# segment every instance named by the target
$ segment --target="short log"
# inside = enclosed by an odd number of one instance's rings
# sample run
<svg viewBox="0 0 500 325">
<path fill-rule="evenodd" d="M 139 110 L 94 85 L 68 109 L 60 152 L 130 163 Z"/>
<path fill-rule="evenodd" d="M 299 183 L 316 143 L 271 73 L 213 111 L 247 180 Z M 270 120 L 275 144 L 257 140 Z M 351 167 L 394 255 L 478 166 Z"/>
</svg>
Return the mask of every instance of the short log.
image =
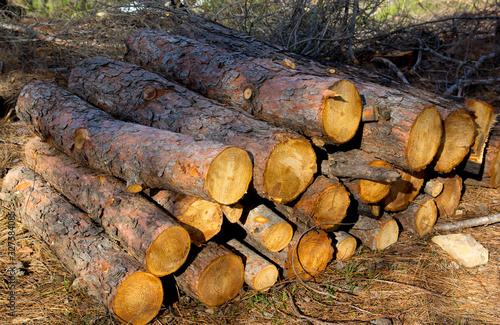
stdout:
<svg viewBox="0 0 500 325">
<path fill-rule="evenodd" d="M 396 243 L 399 235 L 399 228 L 397 222 L 392 218 L 387 216 L 383 216 L 379 219 L 374 219 L 360 215 L 358 220 L 349 233 L 361 240 L 363 245 L 374 251 L 383 250 Z"/>
<path fill-rule="evenodd" d="M 427 194 L 433 197 L 436 197 L 442 192 L 444 185 L 441 179 L 439 178 L 435 178 L 429 180 L 425 182 L 424 191 Z"/>
<path fill-rule="evenodd" d="M 438 214 L 438 210 L 433 197 L 426 194 L 420 194 L 414 199 L 406 209 L 393 215 L 401 224 L 404 230 L 406 230 L 418 235 L 419 237 L 423 237 L 433 232 L 433 228 L 437 220 Z"/>
<path fill-rule="evenodd" d="M 424 179 L 426 174 L 424 171 L 420 172 L 405 172 L 401 170 L 400 171 L 402 178 L 391 184 L 391 188 L 388 195 L 381 201 L 382 205 L 386 211 L 393 211 L 391 212 L 400 211 L 406 209 L 412 200 L 419 194 L 420 190 L 424 183 Z"/>
<path fill-rule="evenodd" d="M 356 251 L 357 246 L 357 242 L 355 238 L 346 232 L 344 231 L 338 231 L 333 233 L 335 237 L 336 257 L 336 261 L 343 261 L 348 259 L 354 255 Z"/>
<path fill-rule="evenodd" d="M 111 239 L 105 235 L 103 229 L 95 225 L 89 217 L 71 204 L 28 167 L 19 166 L 10 170 L 4 178 L 1 197 L 3 201 L 9 205 L 19 218 L 33 233 L 44 241 L 67 268 L 77 277 L 75 283 L 83 284 L 91 295 L 106 306 L 110 311 L 122 324 L 147 324 L 157 315 L 161 307 L 164 293 L 160 279 L 146 271 L 140 263 L 127 253 L 117 248 Z"/>
<path fill-rule="evenodd" d="M 435 202 L 437 207 L 439 211 L 439 216 L 442 218 L 448 218 L 454 215 L 455 211 L 459 204 L 462 196 L 463 183 L 461 177 L 456 174 L 454 175 L 450 175 L 445 178 L 439 178 L 443 183 L 443 190 L 440 195 L 435 198 Z"/>
</svg>

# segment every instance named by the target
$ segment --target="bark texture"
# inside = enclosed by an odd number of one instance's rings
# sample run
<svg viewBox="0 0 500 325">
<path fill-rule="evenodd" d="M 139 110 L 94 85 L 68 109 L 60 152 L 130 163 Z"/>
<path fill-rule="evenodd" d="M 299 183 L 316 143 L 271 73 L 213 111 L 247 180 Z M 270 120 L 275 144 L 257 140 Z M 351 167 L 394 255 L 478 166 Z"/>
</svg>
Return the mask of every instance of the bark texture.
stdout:
<svg viewBox="0 0 500 325">
<path fill-rule="evenodd" d="M 272 126 L 251 116 L 245 112 L 229 108 L 144 69 L 131 64 L 103 57 L 97 57 L 82 61 L 73 69 L 69 81 L 70 90 L 116 117 L 157 128 L 189 135 L 199 139 L 207 139 L 243 148 L 250 153 L 253 161 L 253 185 L 260 195 L 276 201 L 291 201 L 304 191 L 311 182 L 316 171 L 316 156 L 312 147 L 305 138 L 294 132 Z"/>
<path fill-rule="evenodd" d="M 34 170 L 66 197 L 71 202 L 89 214 L 114 239 L 120 242 L 124 248 L 147 267 L 148 271 L 157 276 L 164 276 L 174 272 L 183 265 L 189 253 L 191 241 L 188 233 L 178 223 L 159 208 L 139 195 L 126 192 L 126 185 L 121 181 L 109 175 L 100 174 L 80 165 L 48 145 L 36 138 L 28 142 L 25 149 L 25 154 L 27 165 Z"/>
<path fill-rule="evenodd" d="M 413 201 L 408 207 L 408 208 L 394 215 L 395 218 L 400 222 L 404 229 L 418 235 L 419 237 L 423 237 L 433 232 L 433 228 L 437 220 L 438 214 L 438 210 L 433 198 L 431 196 L 424 194 L 419 194 Z"/>
<path fill-rule="evenodd" d="M 242 108 L 256 116 L 265 120 L 282 125 L 312 137 L 327 138 L 330 142 L 341 143 L 347 142 L 355 135 L 361 119 L 362 103 L 355 86 L 349 81 L 336 77 L 321 77 L 299 73 L 268 60 L 249 57 L 239 53 L 230 53 L 218 48 L 184 37 L 170 35 L 164 32 L 144 29 L 132 34 L 127 41 L 128 51 L 126 55 L 127 60 L 173 79 L 210 98 Z"/>
<path fill-rule="evenodd" d="M 35 133 L 44 138 L 52 145 L 81 163 L 87 164 L 92 168 L 106 172 L 125 180 L 139 178 L 147 187 L 165 188 L 201 198 L 225 204 L 232 204 L 239 200 L 246 191 L 251 179 L 252 171 L 252 164 L 247 152 L 240 148 L 233 147 L 210 141 L 197 141 L 191 137 L 167 131 L 125 122 L 111 117 L 108 113 L 95 108 L 75 95 L 53 85 L 39 81 L 32 81 L 24 87 L 20 94 L 16 108 L 17 114 Z"/>
<path fill-rule="evenodd" d="M 393 218 L 385 216 L 379 219 L 374 219 L 360 215 L 358 220 L 349 233 L 361 240 L 363 245 L 374 251 L 382 250 L 387 248 L 393 244 L 396 243 L 399 235 L 399 229 L 397 223 Z"/>
<path fill-rule="evenodd" d="M 115 317 L 123 323 L 140 324 L 147 324 L 157 315 L 161 307 L 163 299 L 163 291 L 161 281 L 156 277 L 147 272 L 143 266 L 131 256 L 118 248 L 104 233 L 103 229 L 95 225 L 90 218 L 68 202 L 63 196 L 58 193 L 39 176 L 27 167 L 21 166 L 11 169 L 4 179 L 2 189 L 2 200 L 7 203 L 27 227 L 47 244 L 61 261 L 77 278 L 76 282 L 84 285 L 89 293 L 106 306 Z"/>
</svg>

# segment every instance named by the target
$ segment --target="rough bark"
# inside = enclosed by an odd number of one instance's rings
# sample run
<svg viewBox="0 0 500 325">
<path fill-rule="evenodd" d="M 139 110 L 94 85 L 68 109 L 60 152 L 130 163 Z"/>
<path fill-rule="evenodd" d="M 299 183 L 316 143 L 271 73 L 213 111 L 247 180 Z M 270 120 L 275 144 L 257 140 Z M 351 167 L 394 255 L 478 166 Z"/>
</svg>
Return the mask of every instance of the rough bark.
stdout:
<svg viewBox="0 0 500 325">
<path fill-rule="evenodd" d="M 206 242 L 220 232 L 223 220 L 223 213 L 220 205 L 216 203 L 185 195 L 166 190 L 160 190 L 150 194 L 152 199 L 166 210 L 170 212 L 175 219 L 188 231 L 192 243 L 199 246 Z"/>
<path fill-rule="evenodd" d="M 162 129 L 189 135 L 199 139 L 207 139 L 243 148 L 250 153 L 253 161 L 253 184 L 258 193 L 272 200 L 288 202 L 294 199 L 307 188 L 312 181 L 316 169 L 316 156 L 312 147 L 305 138 L 294 132 L 272 126 L 251 116 L 245 112 L 229 108 L 170 81 L 158 75 L 131 64 L 103 57 L 98 57 L 82 61 L 73 69 L 69 81 L 69 88 L 83 98 L 113 115 L 122 119 Z"/>
<path fill-rule="evenodd" d="M 337 231 L 339 232 L 334 232 L 335 239 L 336 255 L 336 260 L 343 261 L 348 259 L 355 254 L 357 246 L 357 242 L 355 238 L 346 232 L 342 231 Z"/>
<path fill-rule="evenodd" d="M 242 243 L 235 239 L 232 239 L 226 243 L 243 256 L 245 267 L 245 283 L 251 288 L 257 291 L 264 292 L 268 290 L 276 283 L 279 274 L 276 266 Z"/>
<path fill-rule="evenodd" d="M 33 132 L 46 139 L 51 145 L 80 162 L 125 180 L 139 178 L 147 187 L 165 188 L 207 200 L 211 200 L 224 204 L 232 204 L 239 200 L 246 191 L 251 179 L 252 171 L 252 164 L 248 153 L 241 148 L 233 147 L 210 141 L 197 141 L 191 137 L 163 130 L 126 122 L 113 118 L 107 113 L 95 108 L 75 95 L 53 85 L 39 81 L 32 81 L 24 87 L 19 96 L 16 108 L 17 114 Z"/>
<path fill-rule="evenodd" d="M 350 197 L 349 193 L 337 178 L 329 178 L 322 176 L 318 176 L 313 183 L 309 187 L 292 206 L 281 205 L 275 204 L 276 208 L 286 216 L 289 221 L 296 223 L 299 221 L 308 227 L 312 227 L 320 224 L 319 228 L 328 231 L 334 231 L 339 227 L 342 221 L 346 216 L 348 208 L 350 204 Z"/>
<path fill-rule="evenodd" d="M 213 242 L 208 242 L 188 263 L 186 269 L 176 276 L 176 281 L 180 288 L 187 294 L 193 298 L 198 300 L 208 306 L 217 306 L 226 303 L 235 297 L 242 288 L 244 283 L 244 266 L 241 258 L 225 248 Z"/>
<path fill-rule="evenodd" d="M 448 218 L 454 215 L 455 211 L 459 204 L 461 199 L 463 186 L 461 177 L 458 175 L 451 175 L 445 178 L 439 178 L 443 183 L 443 190 L 440 195 L 436 197 L 435 202 L 437 207 L 439 211 L 439 216 L 442 218 Z"/>
<path fill-rule="evenodd" d="M 237 223 L 246 231 L 247 235 L 246 240 L 251 243 L 257 248 L 263 250 L 268 250 L 272 252 L 278 252 L 285 248 L 289 243 L 293 236 L 294 231 L 291 225 L 277 214 L 263 204 L 250 208 L 249 212 L 243 214 L 242 220 Z"/>
<path fill-rule="evenodd" d="M 21 166 L 11 169 L 4 179 L 2 189 L 1 199 L 10 206 L 24 224 L 47 244 L 61 261 L 77 278 L 74 283 L 79 283 L 86 287 L 89 293 L 106 306 L 115 317 L 123 323 L 138 324 L 147 324 L 157 315 L 161 307 L 163 299 L 163 291 L 161 281 L 155 276 L 145 271 L 144 267 L 130 255 L 116 247 L 112 240 L 104 234 L 104 230 L 94 224 L 90 218 L 68 202 L 63 196 L 58 193 L 39 176 L 27 167 Z"/>
<path fill-rule="evenodd" d="M 441 179 L 439 178 L 435 178 L 429 180 L 425 183 L 424 190 L 425 193 L 433 197 L 437 197 L 442 192 L 444 185 Z"/>
<path fill-rule="evenodd" d="M 406 172 L 400 171 L 402 178 L 391 184 L 391 188 L 388 195 L 381 201 L 382 205 L 386 211 L 393 211 L 391 212 L 400 211 L 406 209 L 410 203 L 418 194 L 420 190 L 423 185 L 426 172 Z"/>
<path fill-rule="evenodd" d="M 355 135 L 361 119 L 362 109 L 362 102 L 355 87 L 350 81 L 337 77 L 321 77 L 298 72 L 265 59 L 252 58 L 239 53 L 230 53 L 205 43 L 179 36 L 173 36 L 163 32 L 143 29 L 131 35 L 127 41 L 128 50 L 125 59 L 171 78 L 213 99 L 242 108 L 256 116 L 270 122 L 282 125 L 311 137 L 325 138 L 334 143 L 343 143 L 348 141 Z"/>
<path fill-rule="evenodd" d="M 112 176 L 100 174 L 80 165 L 36 137 L 26 144 L 25 152 L 26 162 L 29 167 L 34 170 L 66 197 L 71 202 L 86 212 L 99 224 L 103 227 L 110 237 L 120 242 L 127 251 L 146 266 L 149 272 L 158 276 L 164 276 L 174 272 L 184 264 L 190 249 L 190 242 L 189 234 L 173 219 L 159 208 L 140 195 L 127 192 L 124 183 Z"/>
<path fill-rule="evenodd" d="M 393 215 L 401 224 L 404 230 L 406 230 L 418 235 L 419 237 L 423 237 L 433 232 L 433 227 L 436 222 L 438 214 L 438 210 L 433 198 L 426 194 L 419 194 L 406 209 Z"/>
<path fill-rule="evenodd" d="M 358 220 L 349 233 L 361 240 L 363 245 L 374 251 L 386 249 L 393 244 L 396 243 L 399 235 L 399 229 L 397 223 L 393 218 L 385 216 L 379 219 L 374 219 L 360 215 Z"/>
</svg>

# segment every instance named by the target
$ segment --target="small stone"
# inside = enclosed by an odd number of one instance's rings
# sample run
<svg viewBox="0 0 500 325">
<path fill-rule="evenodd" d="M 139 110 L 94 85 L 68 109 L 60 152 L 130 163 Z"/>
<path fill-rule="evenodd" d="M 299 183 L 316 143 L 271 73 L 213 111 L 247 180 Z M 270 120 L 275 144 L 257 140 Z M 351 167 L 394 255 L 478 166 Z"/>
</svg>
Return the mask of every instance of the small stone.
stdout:
<svg viewBox="0 0 500 325">
<path fill-rule="evenodd" d="M 214 314 L 214 309 L 212 308 L 208 308 L 210 309 L 206 309 L 205 312 L 206 313 L 212 315 Z"/>
<path fill-rule="evenodd" d="M 449 254 L 458 262 L 464 266 L 470 268 L 480 265 L 486 264 L 488 261 L 488 250 L 485 248 L 469 234 L 452 234 L 448 235 L 433 236 L 432 241 L 439 245 L 444 250 Z"/>
<path fill-rule="evenodd" d="M 380 319 L 373 320 L 369 323 L 371 324 L 376 325 L 391 325 L 394 323 L 390 320 L 392 319 L 384 318 L 378 318 Z"/>
</svg>

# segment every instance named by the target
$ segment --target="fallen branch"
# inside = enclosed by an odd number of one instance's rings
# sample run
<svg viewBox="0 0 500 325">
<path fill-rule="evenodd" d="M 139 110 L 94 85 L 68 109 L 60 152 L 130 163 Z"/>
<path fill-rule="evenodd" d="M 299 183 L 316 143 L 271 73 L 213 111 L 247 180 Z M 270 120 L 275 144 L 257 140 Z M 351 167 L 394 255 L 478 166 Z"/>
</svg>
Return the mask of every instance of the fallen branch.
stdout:
<svg viewBox="0 0 500 325">
<path fill-rule="evenodd" d="M 387 59 L 382 57 L 374 57 L 372 60 L 373 62 L 382 63 L 389 68 L 392 72 L 396 74 L 399 79 L 404 83 L 408 85 L 409 85 L 409 83 L 400 69 L 393 63 Z"/>
<path fill-rule="evenodd" d="M 40 40 L 54 43 L 60 45 L 66 46 L 73 45 L 72 41 L 65 40 L 54 36 L 43 33 L 24 27 L 12 24 L 5 23 L 0 21 L 0 28 L 3 29 L 12 31 L 31 35 L 34 38 Z"/>
<path fill-rule="evenodd" d="M 454 222 L 442 224 L 434 226 L 434 231 L 451 231 L 469 228 L 478 226 L 482 226 L 500 222 L 500 213 L 495 214 L 471 219 Z"/>
</svg>

